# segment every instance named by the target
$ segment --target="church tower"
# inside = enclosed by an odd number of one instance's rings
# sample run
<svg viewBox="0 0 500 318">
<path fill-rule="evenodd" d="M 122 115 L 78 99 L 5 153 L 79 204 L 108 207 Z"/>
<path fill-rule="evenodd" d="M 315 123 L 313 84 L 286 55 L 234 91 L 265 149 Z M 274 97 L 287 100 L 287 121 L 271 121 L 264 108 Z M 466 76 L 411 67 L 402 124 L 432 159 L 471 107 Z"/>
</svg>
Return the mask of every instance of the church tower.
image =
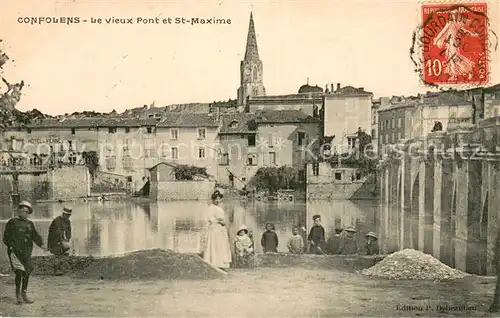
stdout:
<svg viewBox="0 0 500 318">
<path fill-rule="evenodd" d="M 257 43 L 253 18 L 252 12 L 250 16 L 249 28 L 248 33 L 244 59 L 240 65 L 240 86 L 237 92 L 238 101 L 238 105 L 246 105 L 248 96 L 264 96 L 266 95 L 263 83 L 263 66 L 262 62 L 259 58 L 258 48 Z"/>
</svg>

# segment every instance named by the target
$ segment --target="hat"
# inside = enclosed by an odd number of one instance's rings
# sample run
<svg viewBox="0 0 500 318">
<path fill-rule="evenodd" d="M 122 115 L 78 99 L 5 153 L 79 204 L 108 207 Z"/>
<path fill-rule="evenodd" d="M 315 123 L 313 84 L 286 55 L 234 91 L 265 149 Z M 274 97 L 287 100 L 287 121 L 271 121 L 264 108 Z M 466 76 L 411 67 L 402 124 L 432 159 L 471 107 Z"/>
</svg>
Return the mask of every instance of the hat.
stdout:
<svg viewBox="0 0 500 318">
<path fill-rule="evenodd" d="M 335 228 L 334 232 L 335 230 L 335 234 L 336 232 L 338 234 L 342 232 L 343 230 L 343 228 Z"/>
<path fill-rule="evenodd" d="M 71 215 L 72 213 L 72 209 L 68 207 L 64 207 L 63 209 L 63 213 L 66 214 L 67 214 Z"/>
<path fill-rule="evenodd" d="M 369 232 L 364 236 L 368 237 L 372 237 L 376 239 L 378 239 L 377 235 L 373 232 L 369 231 L 371 232 Z"/>
<path fill-rule="evenodd" d="M 351 226 L 350 226 L 346 228 L 345 231 L 350 232 L 355 232 L 353 233 L 357 232 L 355 228 Z"/>
<path fill-rule="evenodd" d="M 30 214 L 34 211 L 33 210 L 31 203 L 27 201 L 21 201 L 19 204 L 19 208 L 24 207 L 28 208 L 31 211 L 29 212 L 27 213 Z"/>
<path fill-rule="evenodd" d="M 238 234 L 242 231 L 246 231 L 247 235 L 248 233 L 248 229 L 246 225 L 243 225 L 238 229 L 237 234 Z"/>
</svg>

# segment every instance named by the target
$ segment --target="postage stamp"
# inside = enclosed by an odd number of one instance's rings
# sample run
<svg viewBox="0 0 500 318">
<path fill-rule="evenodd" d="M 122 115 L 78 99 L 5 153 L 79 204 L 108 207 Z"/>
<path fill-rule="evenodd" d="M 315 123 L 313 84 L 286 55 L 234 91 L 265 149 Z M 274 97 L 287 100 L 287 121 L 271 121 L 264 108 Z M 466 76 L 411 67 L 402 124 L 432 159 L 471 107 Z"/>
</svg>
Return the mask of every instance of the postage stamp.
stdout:
<svg viewBox="0 0 500 318">
<path fill-rule="evenodd" d="M 421 55 L 418 71 L 423 82 L 431 86 L 464 84 L 473 85 L 483 85 L 489 82 L 489 58 L 490 50 L 488 12 L 488 3 L 465 3 L 461 4 L 453 3 L 444 4 L 435 3 L 433 4 L 422 4 L 421 9 L 421 25 L 414 36 L 414 40 L 419 44 L 411 48 L 421 52 L 413 52 Z"/>
</svg>

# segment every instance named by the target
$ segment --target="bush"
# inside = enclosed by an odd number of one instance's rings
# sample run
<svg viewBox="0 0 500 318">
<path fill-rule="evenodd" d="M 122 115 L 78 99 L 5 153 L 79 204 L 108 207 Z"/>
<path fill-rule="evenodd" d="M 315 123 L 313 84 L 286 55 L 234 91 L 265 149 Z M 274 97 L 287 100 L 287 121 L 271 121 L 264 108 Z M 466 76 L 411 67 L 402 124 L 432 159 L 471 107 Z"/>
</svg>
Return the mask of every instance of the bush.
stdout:
<svg viewBox="0 0 500 318">
<path fill-rule="evenodd" d="M 292 167 L 284 166 L 278 168 L 276 167 L 263 167 L 258 169 L 254 177 L 252 178 L 251 183 L 257 190 L 267 190 L 271 193 L 275 193 L 278 189 L 303 189 L 305 185 L 305 181 L 301 174 L 304 172 L 299 170 Z"/>
<path fill-rule="evenodd" d="M 174 168 L 175 179 L 181 181 L 190 181 L 195 180 L 196 177 L 207 179 L 211 177 L 207 172 L 206 168 L 204 167 L 199 167 L 187 165 L 179 165 Z"/>
</svg>

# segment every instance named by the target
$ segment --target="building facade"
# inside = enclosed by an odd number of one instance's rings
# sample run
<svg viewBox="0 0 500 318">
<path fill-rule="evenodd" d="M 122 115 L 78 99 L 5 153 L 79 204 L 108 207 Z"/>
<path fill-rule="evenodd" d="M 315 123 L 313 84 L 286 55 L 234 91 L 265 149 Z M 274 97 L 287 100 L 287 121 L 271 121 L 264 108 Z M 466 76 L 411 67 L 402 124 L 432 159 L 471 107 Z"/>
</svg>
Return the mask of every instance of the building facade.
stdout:
<svg viewBox="0 0 500 318">
<path fill-rule="evenodd" d="M 324 95 L 323 109 L 324 125 L 323 135 L 326 137 L 334 137 L 332 140 L 332 151 L 341 153 L 346 152 L 355 147 L 358 128 L 370 135 L 372 128 L 372 102 L 373 94 L 364 90 L 364 88 L 357 88 L 350 86 L 341 88 L 339 83 L 336 91 Z"/>
<path fill-rule="evenodd" d="M 442 92 L 444 93 L 428 94 L 422 97 L 414 109 L 411 122 L 412 132 L 412 138 L 424 138 L 437 127 L 437 123 L 442 131 L 447 131 L 448 127 L 462 123 L 473 124 L 473 108 L 474 101 L 473 97 L 463 92 Z"/>
<path fill-rule="evenodd" d="M 138 190 L 143 184 L 143 178 L 149 177 L 149 168 L 163 161 L 199 166 L 207 168 L 207 172 L 216 178 L 218 170 L 218 135 L 220 120 L 215 114 L 168 113 L 161 118 L 153 119 L 129 119 L 93 118 L 71 119 L 47 119 L 31 123 L 25 127 L 9 129 L 4 133 L 3 147 L 9 150 L 25 153 L 27 157 L 39 156 L 47 160 L 54 157 L 55 163 L 68 164 L 81 162 L 84 158 L 84 153 L 95 152 L 99 160 L 99 171 L 130 177 L 133 190 Z"/>
<path fill-rule="evenodd" d="M 378 149 L 383 156 L 386 145 L 397 143 L 399 140 L 408 139 L 412 137 L 412 128 L 411 123 L 415 105 L 415 104 L 412 100 L 399 102 L 391 103 L 378 110 Z"/>
<path fill-rule="evenodd" d="M 259 111 L 255 113 L 228 114 L 223 116 L 222 125 L 219 137 L 222 152 L 221 161 L 219 165 L 219 182 L 241 189 L 249 183 L 259 168 L 287 166 L 293 167 L 300 171 L 305 170 L 305 164 L 313 159 L 308 149 L 312 142 L 318 139 L 321 133 L 320 120 L 297 110 L 284 110 L 282 111 Z"/>
</svg>

